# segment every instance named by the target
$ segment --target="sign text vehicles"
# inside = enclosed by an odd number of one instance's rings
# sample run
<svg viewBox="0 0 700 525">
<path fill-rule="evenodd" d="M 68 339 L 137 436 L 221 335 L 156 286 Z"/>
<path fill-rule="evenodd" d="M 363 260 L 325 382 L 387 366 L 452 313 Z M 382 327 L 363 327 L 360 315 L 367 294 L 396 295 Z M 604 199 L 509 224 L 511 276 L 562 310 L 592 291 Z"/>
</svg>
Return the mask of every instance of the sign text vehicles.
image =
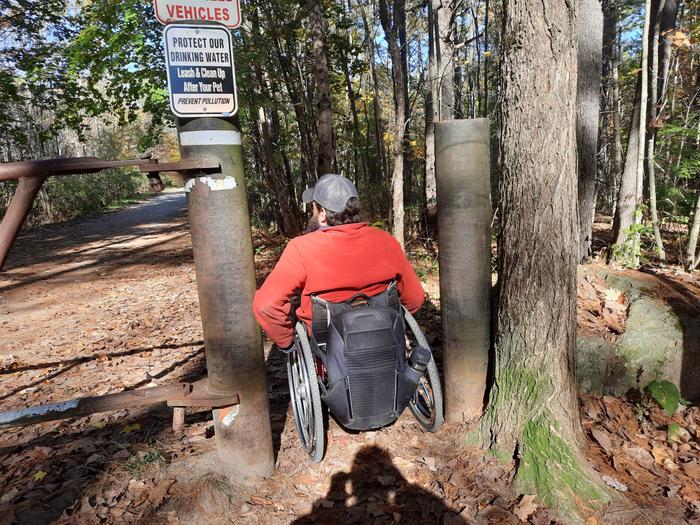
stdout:
<svg viewBox="0 0 700 525">
<path fill-rule="evenodd" d="M 200 21 L 221 23 L 231 29 L 236 28 L 241 24 L 240 0 L 154 0 L 156 18 L 163 24 L 186 21 Z"/>
<path fill-rule="evenodd" d="M 164 33 L 166 60 L 171 109 L 177 117 L 232 116 L 237 112 L 237 102 L 235 72 L 230 31 L 226 27 L 218 25 L 194 25 L 175 24 L 166 26 Z"/>
</svg>

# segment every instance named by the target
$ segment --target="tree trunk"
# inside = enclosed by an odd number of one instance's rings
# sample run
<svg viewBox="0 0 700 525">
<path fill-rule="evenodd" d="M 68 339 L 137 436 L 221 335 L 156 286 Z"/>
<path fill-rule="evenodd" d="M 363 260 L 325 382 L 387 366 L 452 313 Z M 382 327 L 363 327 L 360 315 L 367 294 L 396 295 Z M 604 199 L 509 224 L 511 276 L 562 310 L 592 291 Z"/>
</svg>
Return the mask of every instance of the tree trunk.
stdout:
<svg viewBox="0 0 700 525">
<path fill-rule="evenodd" d="M 389 164 L 385 141 L 384 124 L 382 120 L 382 111 L 380 103 L 379 83 L 375 58 L 375 49 L 374 44 L 376 33 L 369 22 L 363 7 L 361 9 L 363 23 L 366 33 L 366 38 L 367 54 L 369 58 L 373 93 L 373 108 L 375 128 L 375 138 L 379 168 L 372 171 L 374 176 L 372 186 L 373 196 L 378 196 L 377 207 L 383 216 L 389 212 L 388 206 L 385 205 L 388 196 L 386 189 L 385 181 L 389 174 Z M 372 13 L 372 19 L 374 19 L 374 13 Z"/>
<path fill-rule="evenodd" d="M 636 173 L 639 148 L 639 126 L 640 116 L 639 107 L 641 95 L 641 77 L 638 77 L 627 144 L 627 148 L 623 171 L 620 180 L 615 217 L 613 227 L 614 244 L 620 247 L 626 244 L 630 228 L 633 223 L 636 206 Z M 613 249 L 611 255 L 611 259 L 620 261 L 620 252 Z"/>
<path fill-rule="evenodd" d="M 646 0 L 644 10 L 645 14 L 644 21 L 644 26 L 641 50 L 641 85 L 639 113 L 638 149 L 636 163 L 636 180 L 635 197 L 634 224 L 639 227 L 642 223 L 642 210 L 645 152 L 645 145 L 647 124 L 646 120 L 648 103 L 649 70 L 648 72 L 649 42 L 652 6 L 651 0 Z M 641 251 L 641 235 L 637 227 L 632 236 L 632 246 L 631 263 L 634 268 L 639 266 Z"/>
<path fill-rule="evenodd" d="M 489 39 L 490 15 L 489 10 L 490 4 L 489 0 L 485 0 L 484 41 L 484 55 L 483 66 L 484 70 L 483 75 L 483 94 L 484 106 L 482 109 L 481 116 L 485 118 L 489 116 L 489 110 L 488 106 L 489 102 L 489 64 L 490 60 Z"/>
<path fill-rule="evenodd" d="M 612 0 L 613 4 L 615 29 L 614 51 L 612 66 L 612 89 L 613 105 L 612 103 L 613 119 L 614 167 L 614 187 L 617 188 L 620 182 L 623 166 L 622 154 L 623 150 L 622 146 L 621 129 L 621 111 L 620 104 L 621 100 L 619 76 L 619 70 L 621 58 L 620 39 L 620 31 L 617 25 L 619 14 L 616 2 L 618 0 Z"/>
<path fill-rule="evenodd" d="M 309 12 L 314 60 L 314 69 L 316 84 L 316 98 L 318 139 L 317 170 L 317 177 L 332 172 L 335 156 L 335 151 L 333 142 L 332 119 L 332 114 L 328 60 L 325 37 L 326 31 L 320 0 L 307 0 L 307 8 Z"/>
<path fill-rule="evenodd" d="M 404 190 L 403 186 L 404 166 L 404 143 L 406 134 L 405 105 L 406 99 L 403 62 L 399 45 L 399 38 L 400 24 L 405 21 L 405 0 L 393 0 L 390 13 L 386 0 L 379 0 L 380 20 L 388 43 L 389 53 L 391 57 L 394 82 L 395 130 L 393 147 L 394 153 L 394 167 L 392 177 L 393 234 L 402 247 L 404 247 L 404 205 L 403 198 Z"/>
<path fill-rule="evenodd" d="M 659 42 L 661 21 L 665 0 L 659 0 L 657 8 L 653 14 L 653 27 L 651 49 L 652 64 L 650 73 L 649 94 L 648 120 L 650 124 L 647 137 L 646 171 L 648 176 L 649 186 L 650 211 L 657 255 L 660 261 L 665 261 L 666 257 L 661 236 L 657 208 L 655 162 L 655 139 L 661 101 L 658 96 L 658 89 L 661 83 L 659 77 Z"/>
<path fill-rule="evenodd" d="M 455 96 L 454 91 L 454 54 L 453 31 L 454 19 L 453 0 L 430 0 L 433 5 L 433 11 L 436 22 L 436 30 L 435 34 L 438 75 L 438 89 L 439 95 L 438 108 L 438 120 L 452 120 L 454 116 Z"/>
<path fill-rule="evenodd" d="M 576 304 L 578 248 L 576 150 L 576 5 L 566 1 L 509 0 L 504 6 L 502 65 L 501 188 L 500 197 L 498 310 L 495 341 L 495 377 L 485 415 L 481 423 L 482 444 L 505 461 L 515 460 L 517 493 L 537 494 L 541 502 L 564 513 L 568 521 L 580 520 L 580 511 L 574 502 L 579 498 L 598 507 L 610 500 L 603 483 L 584 458 L 585 438 L 581 427 L 576 390 Z"/>
<path fill-rule="evenodd" d="M 581 0 L 579 6 L 581 15 L 578 19 L 578 47 L 577 118 L 578 183 L 579 237 L 579 257 L 581 261 L 588 259 L 592 253 L 592 232 L 596 203 L 596 185 L 600 103 L 600 94 L 602 63 L 603 16 L 600 0 Z"/>
<path fill-rule="evenodd" d="M 700 262 L 700 252 L 697 251 L 698 239 L 700 232 L 700 188 L 697 193 L 696 203 L 694 212 L 692 225 L 690 231 L 689 239 L 686 252 L 686 269 L 690 272 L 696 268 Z"/>
<path fill-rule="evenodd" d="M 426 90 L 426 106 L 425 111 L 426 133 L 425 146 L 426 150 L 425 159 L 426 199 L 428 220 L 430 224 L 430 216 L 435 216 L 436 206 L 435 150 L 434 122 L 438 119 L 435 111 L 438 98 L 436 93 L 438 84 L 437 77 L 436 57 L 435 18 L 432 1 L 427 1 L 428 17 L 428 76 Z"/>
</svg>

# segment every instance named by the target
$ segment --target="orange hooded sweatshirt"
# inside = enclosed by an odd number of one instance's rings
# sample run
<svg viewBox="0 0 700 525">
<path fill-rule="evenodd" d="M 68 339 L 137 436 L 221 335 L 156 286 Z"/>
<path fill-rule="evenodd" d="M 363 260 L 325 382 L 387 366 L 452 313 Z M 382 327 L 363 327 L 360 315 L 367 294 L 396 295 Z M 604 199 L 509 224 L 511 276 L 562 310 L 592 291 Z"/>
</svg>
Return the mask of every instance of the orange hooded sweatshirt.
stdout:
<svg viewBox="0 0 700 525">
<path fill-rule="evenodd" d="M 290 298 L 297 290 L 301 291 L 301 304 L 296 313 L 298 318 L 310 326 L 312 311 L 311 294 L 332 302 L 346 301 L 359 292 L 371 296 L 383 292 L 391 281 L 396 280 L 402 303 L 413 313 L 420 308 L 424 300 L 424 292 L 416 274 L 397 241 L 387 232 L 373 228 L 364 223 L 359 223 L 325 228 L 296 238 L 289 242 L 276 266 L 256 294 L 254 299 L 253 308 L 256 319 L 272 341 L 282 348 L 288 347 L 293 341 L 293 326 L 290 316 Z"/>
</svg>

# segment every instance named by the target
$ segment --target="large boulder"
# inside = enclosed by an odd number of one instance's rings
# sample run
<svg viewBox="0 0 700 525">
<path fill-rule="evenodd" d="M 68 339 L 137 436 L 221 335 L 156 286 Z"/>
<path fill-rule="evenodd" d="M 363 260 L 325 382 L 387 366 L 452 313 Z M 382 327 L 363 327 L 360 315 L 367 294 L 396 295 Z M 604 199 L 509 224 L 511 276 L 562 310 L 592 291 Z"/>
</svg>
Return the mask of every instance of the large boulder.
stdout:
<svg viewBox="0 0 700 525">
<path fill-rule="evenodd" d="M 622 319 L 623 329 L 609 330 L 600 314 L 600 327 L 591 322 L 590 307 L 586 313 L 579 294 L 578 372 L 580 390 L 621 396 L 631 388 L 643 389 L 651 381 L 665 379 L 679 386 L 684 397 L 693 401 L 700 401 L 700 382 L 696 379 L 700 370 L 700 342 L 697 337 L 700 330 L 700 303 L 693 293 L 684 294 L 678 282 L 666 276 L 629 271 L 613 271 L 603 266 L 581 266 L 579 277 L 581 284 L 588 286 L 594 282 L 602 302 L 619 294 L 626 307 L 626 319 Z M 588 314 L 588 323 L 582 323 L 582 317 Z"/>
</svg>

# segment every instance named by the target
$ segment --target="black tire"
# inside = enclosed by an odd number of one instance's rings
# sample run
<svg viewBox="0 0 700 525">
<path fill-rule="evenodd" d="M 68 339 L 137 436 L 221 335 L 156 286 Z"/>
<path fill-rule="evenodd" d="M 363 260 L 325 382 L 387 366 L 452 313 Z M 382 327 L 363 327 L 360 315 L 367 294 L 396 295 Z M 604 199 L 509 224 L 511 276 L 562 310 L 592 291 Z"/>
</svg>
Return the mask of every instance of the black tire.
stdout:
<svg viewBox="0 0 700 525">
<path fill-rule="evenodd" d="M 299 322 L 296 327 L 295 338 L 297 342 L 296 350 L 287 356 L 287 367 L 291 401 L 298 436 L 303 447 L 308 454 L 312 462 L 319 463 L 323 459 L 325 452 L 325 442 L 324 407 L 321 401 L 320 391 L 314 358 L 311 349 L 305 326 Z"/>
<path fill-rule="evenodd" d="M 444 421 L 443 394 L 438 370 L 434 358 L 431 358 L 427 368 L 409 404 L 409 409 L 422 427 L 429 432 L 436 432 L 442 425 Z M 414 335 L 419 346 L 431 349 L 415 318 L 408 311 L 404 309 L 406 322 Z"/>
</svg>

